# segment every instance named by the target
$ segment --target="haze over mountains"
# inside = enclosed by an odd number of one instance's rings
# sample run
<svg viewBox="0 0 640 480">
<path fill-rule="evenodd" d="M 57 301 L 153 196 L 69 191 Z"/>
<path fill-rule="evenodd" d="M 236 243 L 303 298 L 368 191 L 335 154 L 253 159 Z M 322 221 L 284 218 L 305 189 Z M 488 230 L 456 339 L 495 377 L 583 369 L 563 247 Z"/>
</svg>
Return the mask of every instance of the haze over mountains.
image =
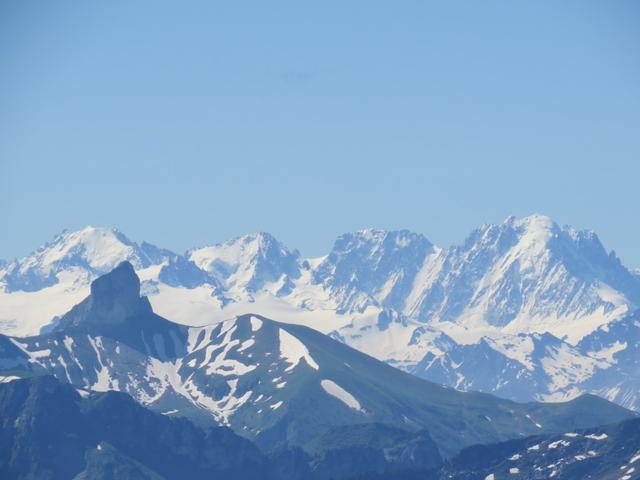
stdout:
<svg viewBox="0 0 640 480">
<path fill-rule="evenodd" d="M 419 376 L 463 390 L 481 390 L 519 401 L 572 399 L 583 391 L 595 393 L 630 408 L 640 408 L 639 323 L 640 277 L 623 266 L 614 254 L 606 251 L 595 233 L 559 226 L 547 217 L 535 215 L 521 219 L 510 218 L 498 225 L 485 225 L 473 231 L 463 244 L 447 249 L 435 246 L 423 235 L 406 231 L 366 230 L 340 236 L 327 256 L 307 260 L 266 233 L 248 235 L 218 245 L 197 248 L 180 255 L 144 242 L 138 245 L 116 230 L 88 227 L 80 231 L 63 233 L 28 257 L 0 266 L 0 329 L 9 335 L 31 335 L 50 330 L 62 314 L 88 296 L 90 281 L 126 260 L 132 263 L 141 280 L 141 287 L 157 314 L 187 325 L 209 325 L 247 313 L 256 313 L 282 322 L 309 326 L 370 355 Z"/>
<path fill-rule="evenodd" d="M 30 337 L 0 337 L 0 376 L 7 382 L 50 375 L 75 387 L 64 394 L 73 403 L 96 392 L 116 391 L 126 393 L 143 405 L 167 417 L 184 417 L 203 427 L 227 426 L 268 453 L 293 447 L 304 448 L 308 454 L 324 458 L 330 449 L 353 447 L 353 433 L 360 430 L 360 448 L 385 452 L 380 470 L 393 464 L 435 468 L 466 446 L 497 442 L 529 435 L 561 432 L 633 419 L 636 414 L 596 396 L 585 395 L 565 403 L 518 403 L 481 393 L 459 391 L 418 378 L 381 362 L 308 327 L 275 322 L 260 316 L 246 315 L 205 327 L 186 327 L 155 315 L 147 298 L 140 295 L 140 283 L 131 263 L 125 262 L 91 283 L 91 294 L 62 317 L 50 332 Z M 326 477 L 344 476 L 358 462 L 340 466 L 324 463 Z M 113 413 L 107 410 L 101 415 L 117 415 L 122 405 L 116 400 Z M 96 438 L 110 428 L 101 424 L 92 435 Z M 20 402 L 13 401 L 6 408 L 14 413 Z"/>
</svg>

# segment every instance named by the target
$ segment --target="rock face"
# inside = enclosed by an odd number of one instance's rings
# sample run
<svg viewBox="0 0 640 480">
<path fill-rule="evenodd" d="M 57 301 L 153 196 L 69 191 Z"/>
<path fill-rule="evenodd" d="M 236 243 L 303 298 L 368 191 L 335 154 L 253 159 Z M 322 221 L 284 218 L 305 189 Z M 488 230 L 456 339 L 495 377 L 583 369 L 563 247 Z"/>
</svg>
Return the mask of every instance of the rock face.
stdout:
<svg viewBox="0 0 640 480">
<path fill-rule="evenodd" d="M 426 237 L 407 231 L 389 232 L 378 230 L 364 230 L 356 233 L 342 235 L 336 240 L 330 254 L 318 265 L 313 274 L 313 282 L 322 285 L 328 289 L 337 302 L 339 311 L 364 310 L 367 306 L 376 305 L 400 311 L 404 309 L 408 292 L 412 289 L 415 278 L 428 256 L 435 253 L 436 249 Z"/>
<path fill-rule="evenodd" d="M 86 334 L 98 337 L 105 336 L 116 340 L 146 354 L 162 359 L 174 359 L 185 352 L 184 347 L 187 337 L 187 328 L 170 322 L 154 314 L 147 298 L 140 295 L 140 281 L 132 265 L 128 262 L 122 262 L 111 272 L 98 278 L 92 282 L 89 296 L 61 318 L 58 324 L 53 329 L 54 333 L 72 332 L 75 336 Z"/>
<path fill-rule="evenodd" d="M 559 431 L 570 426 L 589 426 L 616 421 L 633 416 L 630 412 L 596 397 L 585 396 L 564 404 L 520 404 L 479 393 L 463 393 L 412 376 L 357 351 L 325 335 L 303 326 L 279 323 L 256 315 L 247 315 L 206 327 L 188 327 L 175 324 L 153 313 L 144 297 L 140 297 L 139 284 L 132 266 L 125 263 L 93 282 L 91 295 L 61 319 L 59 325 L 48 334 L 23 338 L 0 337 L 0 374 L 6 378 L 50 374 L 79 388 L 95 391 L 115 390 L 127 393 L 139 402 L 160 413 L 188 418 L 202 425 L 218 424 L 229 426 L 237 433 L 254 441 L 263 449 L 294 446 L 303 447 L 319 436 L 344 425 L 382 424 L 393 425 L 411 434 L 425 430 L 421 448 L 425 448 L 427 435 L 437 447 L 432 456 L 449 456 L 465 446 L 480 442 L 500 441 L 524 434 Z"/>
<path fill-rule="evenodd" d="M 422 235 L 406 231 L 365 230 L 340 236 L 327 256 L 307 260 L 266 233 L 247 235 L 220 244 L 193 249 L 182 256 L 146 243 L 136 244 L 117 231 L 90 227 L 63 234 L 27 258 L 0 265 L 0 331 L 15 335 L 36 335 L 45 324 L 48 332 L 67 311 L 90 293 L 90 282 L 125 261 L 130 262 L 140 279 L 140 288 L 157 313 L 184 325 L 208 325 L 253 312 L 288 323 L 307 325 L 365 353 L 411 373 L 462 390 L 479 390 L 518 400 L 565 401 L 583 393 L 595 393 L 632 409 L 640 409 L 635 361 L 640 345 L 623 337 L 635 338 L 639 333 L 640 276 L 626 269 L 612 252 L 607 252 L 595 233 L 562 226 L 539 214 L 521 219 L 510 217 L 500 224 L 480 226 L 462 244 L 446 249 L 437 247 Z M 184 332 L 175 331 L 167 336 L 167 345 L 177 346 Z M 143 338 L 150 350 L 156 347 L 153 338 Z M 115 310 L 107 315 L 115 323 L 120 317 Z M 487 368 L 475 368 L 481 361 Z"/>
<path fill-rule="evenodd" d="M 62 329 L 85 324 L 90 324 L 95 328 L 103 326 L 119 325 L 123 324 L 131 317 L 149 314 L 152 310 L 147 298 L 140 297 L 140 282 L 131 263 L 123 262 L 109 274 L 98 278 L 91 283 L 90 295 L 86 300 L 62 317 L 57 328 Z"/>
</svg>

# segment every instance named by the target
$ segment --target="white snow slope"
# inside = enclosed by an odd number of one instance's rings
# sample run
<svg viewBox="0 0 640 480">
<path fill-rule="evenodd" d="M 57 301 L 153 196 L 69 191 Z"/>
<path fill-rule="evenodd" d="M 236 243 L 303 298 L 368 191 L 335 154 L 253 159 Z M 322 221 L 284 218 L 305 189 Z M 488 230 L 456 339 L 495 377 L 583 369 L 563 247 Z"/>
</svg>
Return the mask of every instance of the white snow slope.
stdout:
<svg viewBox="0 0 640 480">
<path fill-rule="evenodd" d="M 327 256 L 307 260 L 266 233 L 248 235 L 219 244 L 190 250 L 181 255 L 143 243 L 132 242 L 117 230 L 90 227 L 62 234 L 27 257 L 0 265 L 0 333 L 23 336 L 36 334 L 88 294 L 90 281 L 128 259 L 141 277 L 142 288 L 158 314 L 189 325 L 205 326 L 252 311 L 285 322 L 309 325 L 371 355 L 413 373 L 461 389 L 483 390 L 516 399 L 557 400 L 571 398 L 588 390 L 632 408 L 640 408 L 635 377 L 627 375 L 622 358 L 632 358 L 639 346 L 632 340 L 638 328 L 636 310 L 640 302 L 640 276 L 627 270 L 613 254 L 606 251 L 594 233 L 561 226 L 541 214 L 519 219 L 509 218 L 499 225 L 484 225 L 472 232 L 463 244 L 446 249 L 435 246 L 422 235 L 406 231 L 365 230 L 340 236 Z M 293 348 L 294 356 L 313 367 L 311 358 Z M 473 368 L 483 361 L 487 368 Z M 610 381 L 603 380 L 605 371 Z"/>
</svg>

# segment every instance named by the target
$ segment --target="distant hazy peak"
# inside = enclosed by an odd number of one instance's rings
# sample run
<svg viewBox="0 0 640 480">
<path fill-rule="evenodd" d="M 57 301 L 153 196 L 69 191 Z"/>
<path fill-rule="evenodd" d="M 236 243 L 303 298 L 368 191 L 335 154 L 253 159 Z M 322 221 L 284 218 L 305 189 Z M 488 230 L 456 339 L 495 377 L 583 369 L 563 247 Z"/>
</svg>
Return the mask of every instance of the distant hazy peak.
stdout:
<svg viewBox="0 0 640 480">
<path fill-rule="evenodd" d="M 266 283 L 277 281 L 283 276 L 290 278 L 298 278 L 300 269 L 300 260 L 298 251 L 292 251 L 270 234 L 265 232 L 258 232 L 237 237 L 226 242 L 190 250 L 186 255 L 197 267 L 213 276 L 222 285 L 229 289 L 241 289 L 251 293 L 261 289 Z"/>
</svg>

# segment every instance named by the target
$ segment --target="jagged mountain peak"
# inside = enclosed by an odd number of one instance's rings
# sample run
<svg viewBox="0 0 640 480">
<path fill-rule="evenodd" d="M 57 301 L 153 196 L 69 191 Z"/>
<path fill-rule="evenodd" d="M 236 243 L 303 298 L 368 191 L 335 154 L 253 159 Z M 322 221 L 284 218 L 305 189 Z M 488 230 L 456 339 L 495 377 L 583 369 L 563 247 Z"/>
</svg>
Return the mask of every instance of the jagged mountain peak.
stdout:
<svg viewBox="0 0 640 480">
<path fill-rule="evenodd" d="M 131 262 L 124 261 L 110 272 L 98 278 L 91 283 L 91 293 L 84 301 L 77 305 L 61 319 L 55 330 L 62 330 L 75 326 L 90 326 L 101 327 L 125 324 L 128 319 L 152 314 L 151 306 L 147 298 L 140 295 L 140 281 Z"/>
<path fill-rule="evenodd" d="M 640 284 L 620 263 L 616 257 L 605 250 L 597 236 L 592 231 L 578 231 L 569 227 L 561 227 L 547 216 L 535 214 L 521 219 L 510 217 L 501 224 L 487 224 L 473 231 L 464 244 L 450 249 L 434 283 L 420 295 L 419 318 L 459 322 L 473 328 L 486 324 L 501 327 L 508 325 L 516 331 L 551 331 L 558 336 L 571 335 L 573 342 L 592 329 L 624 314 L 628 303 L 636 302 L 640 293 Z M 590 317 L 585 326 L 569 327 L 569 322 L 557 322 L 558 318 L 576 319 Z M 550 319 L 554 319 L 555 331 L 549 326 Z"/>
<path fill-rule="evenodd" d="M 536 240 L 541 241 L 546 241 L 560 234 L 564 234 L 574 239 L 585 238 L 597 238 L 595 231 L 586 229 L 582 230 L 576 229 L 569 225 L 562 225 L 557 222 L 550 216 L 538 213 L 534 213 L 523 217 L 510 216 L 500 223 L 485 223 L 472 231 L 471 237 L 477 238 L 478 234 L 483 235 L 491 231 L 501 231 L 499 232 L 511 231 L 516 234 L 519 238 L 525 238 L 532 242 Z"/>
<path fill-rule="evenodd" d="M 158 360 L 174 359 L 183 354 L 186 348 L 187 327 L 176 324 L 155 314 L 147 297 L 140 295 L 140 281 L 131 263 L 125 261 L 118 265 L 115 269 L 93 281 L 91 285 L 91 294 L 62 317 L 58 323 L 52 330 L 53 335 L 75 337 L 85 335 L 87 339 L 94 335 L 95 340 L 88 341 L 96 352 L 101 348 L 103 340 L 108 337 L 110 342 L 121 343 Z M 114 385 L 105 374 L 99 374 L 97 379 L 104 389 L 109 385 Z"/>
<path fill-rule="evenodd" d="M 136 274 L 133 266 L 129 261 L 123 261 L 116 268 L 109 273 L 100 277 L 91 283 L 91 295 L 94 301 L 94 305 L 98 307 L 108 307 L 116 303 L 123 303 L 128 305 L 132 305 L 140 301 L 140 282 L 139 278 Z"/>
<path fill-rule="evenodd" d="M 549 216 L 539 213 L 535 213 L 524 217 L 518 218 L 514 216 L 510 216 L 504 221 L 502 225 L 512 228 L 530 237 L 534 237 L 550 239 L 559 235 L 563 235 L 575 241 L 592 241 L 601 243 L 595 231 L 588 229 L 576 229 L 570 225 L 560 224 Z"/>
<path fill-rule="evenodd" d="M 257 254 L 268 250 L 271 248 L 276 247 L 284 253 L 290 253 L 289 249 L 273 235 L 267 232 L 261 231 L 244 234 L 216 244 L 199 247 L 190 250 L 190 252 L 199 252 L 206 249 L 227 250 L 230 254 L 235 250 L 244 251 L 250 254 Z"/>
<path fill-rule="evenodd" d="M 336 240 L 331 251 L 316 268 L 313 274 L 313 282 L 324 286 L 329 289 L 338 301 L 339 309 L 344 311 L 353 309 L 362 311 L 371 305 L 379 305 L 397 308 L 410 288 L 417 273 L 428 255 L 434 253 L 437 249 L 424 235 L 406 230 L 392 231 L 368 229 L 340 235 Z"/>
<path fill-rule="evenodd" d="M 407 246 L 411 243 L 418 243 L 424 245 L 432 245 L 430 241 L 422 234 L 410 231 L 405 229 L 399 230 L 391 230 L 371 228 L 367 228 L 342 234 L 335 240 L 333 251 L 349 248 L 355 248 L 385 244 L 389 246 L 394 245 L 398 248 L 402 248 Z"/>
<path fill-rule="evenodd" d="M 187 251 L 187 257 L 201 269 L 209 273 L 228 289 L 242 289 L 253 293 L 269 283 L 278 281 L 283 275 L 289 278 L 298 278 L 300 270 L 300 260 L 298 251 L 292 251 L 270 234 L 265 232 L 260 232 L 240 236 L 226 242 Z"/>
<path fill-rule="evenodd" d="M 486 247 L 491 247 L 498 250 L 518 246 L 521 252 L 544 250 L 551 239 L 562 231 L 561 227 L 547 215 L 533 214 L 528 216 L 520 218 L 513 216 L 507 217 L 502 223 L 496 224 L 490 223 L 484 224 L 472 231 L 461 247 L 453 248 Z"/>
<path fill-rule="evenodd" d="M 35 253 L 40 255 L 42 267 L 53 265 L 57 262 L 74 257 L 78 257 L 84 260 L 92 267 L 98 270 L 109 270 L 119 263 L 118 258 L 126 258 L 131 256 L 135 253 L 136 245 L 118 230 L 114 228 L 88 226 L 76 231 L 64 231 L 60 234 L 50 243 L 42 247 Z"/>
<path fill-rule="evenodd" d="M 522 251 L 553 249 L 558 240 L 575 244 L 576 249 L 586 244 L 591 244 L 593 248 L 604 250 L 599 238 L 593 230 L 585 229 L 579 230 L 567 225 L 561 225 L 546 215 L 536 213 L 520 218 L 511 215 L 500 224 L 485 224 L 475 231 L 486 236 L 490 232 L 511 233 Z M 471 237 L 477 238 L 472 233 Z"/>
<path fill-rule="evenodd" d="M 124 260 L 129 261 L 137 268 L 144 268 L 153 263 L 145 251 L 115 228 L 87 226 L 75 231 L 64 231 L 30 255 L 14 261 L 6 267 L 2 278 L 8 291 L 36 291 L 59 283 L 58 274 L 68 272 L 74 269 L 79 269 L 94 277 L 111 270 Z"/>
<path fill-rule="evenodd" d="M 523 217 L 518 217 L 511 215 L 504 220 L 503 225 L 509 225 L 521 228 L 540 230 L 548 230 L 557 228 L 558 224 L 549 216 L 541 213 L 534 213 Z"/>
</svg>

